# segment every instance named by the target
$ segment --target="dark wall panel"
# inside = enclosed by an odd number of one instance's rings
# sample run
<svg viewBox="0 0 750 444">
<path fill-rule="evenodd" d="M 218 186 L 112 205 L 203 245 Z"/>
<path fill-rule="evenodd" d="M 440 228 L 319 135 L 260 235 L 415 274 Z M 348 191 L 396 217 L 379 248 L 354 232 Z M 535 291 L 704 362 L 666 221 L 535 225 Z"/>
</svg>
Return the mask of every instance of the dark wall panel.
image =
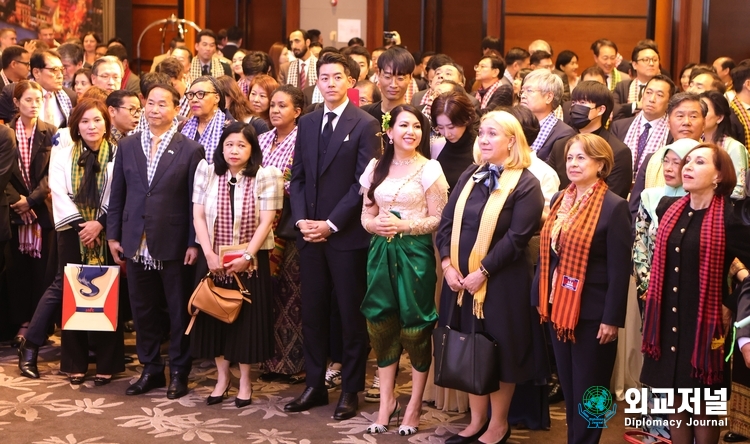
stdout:
<svg viewBox="0 0 750 444">
<path fill-rule="evenodd" d="M 437 32 L 438 30 L 438 51 L 447 54 L 463 67 L 467 81 L 474 78 L 473 66 L 478 62 L 481 55 L 482 28 L 483 6 L 481 1 L 451 0 L 439 0 Z"/>
<path fill-rule="evenodd" d="M 385 17 L 385 23 L 386 31 L 397 31 L 401 37 L 402 44 L 406 46 L 412 53 L 420 50 L 420 32 L 421 0 L 391 0 L 386 2 L 388 6 L 388 16 Z M 383 41 L 383 35 L 381 34 L 374 43 L 373 48 L 382 45 Z"/>
<path fill-rule="evenodd" d="M 750 28 L 747 24 L 747 19 L 750 15 L 750 2 L 743 0 L 714 0 L 710 2 L 708 17 L 708 35 L 703 37 L 707 39 L 705 45 L 705 61 L 711 63 L 717 58 L 723 56 L 729 56 L 737 62 L 750 57 Z"/>
</svg>

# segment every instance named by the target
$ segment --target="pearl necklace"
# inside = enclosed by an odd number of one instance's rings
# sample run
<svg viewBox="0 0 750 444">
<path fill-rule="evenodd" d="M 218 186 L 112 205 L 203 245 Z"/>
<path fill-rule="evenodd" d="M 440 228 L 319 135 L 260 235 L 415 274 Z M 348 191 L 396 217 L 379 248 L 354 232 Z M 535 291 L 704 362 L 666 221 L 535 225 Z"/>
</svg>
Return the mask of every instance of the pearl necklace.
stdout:
<svg viewBox="0 0 750 444">
<path fill-rule="evenodd" d="M 419 154 L 415 154 L 415 155 L 408 159 L 402 160 L 394 160 L 392 161 L 392 165 L 397 166 L 404 166 L 412 164 L 417 160 Z"/>
</svg>

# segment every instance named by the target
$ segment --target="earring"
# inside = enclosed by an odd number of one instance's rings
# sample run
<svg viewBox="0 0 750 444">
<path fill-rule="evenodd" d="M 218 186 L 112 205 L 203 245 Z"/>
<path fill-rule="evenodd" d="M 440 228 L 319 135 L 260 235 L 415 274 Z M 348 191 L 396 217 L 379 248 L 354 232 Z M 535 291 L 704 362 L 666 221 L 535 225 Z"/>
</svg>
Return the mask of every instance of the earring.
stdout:
<svg viewBox="0 0 750 444">
<path fill-rule="evenodd" d="M 714 183 L 713 184 L 713 188 L 714 190 L 717 189 L 718 185 L 718 183 L 716 182 Z"/>
</svg>

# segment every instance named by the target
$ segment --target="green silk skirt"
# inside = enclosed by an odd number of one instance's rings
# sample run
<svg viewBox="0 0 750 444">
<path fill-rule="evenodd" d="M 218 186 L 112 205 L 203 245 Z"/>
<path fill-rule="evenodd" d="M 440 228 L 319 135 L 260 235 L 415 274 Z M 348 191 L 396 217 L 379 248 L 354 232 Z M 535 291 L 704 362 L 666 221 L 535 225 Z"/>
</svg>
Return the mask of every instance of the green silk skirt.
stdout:
<svg viewBox="0 0 750 444">
<path fill-rule="evenodd" d="M 381 236 L 373 236 L 369 247 L 367 267 L 367 291 L 360 309 L 365 316 L 371 344 L 375 352 L 379 367 L 386 367 L 399 361 L 402 350 L 406 349 L 409 354 L 412 365 L 416 371 L 423 372 L 428 371 L 431 361 L 431 333 L 438 317 L 435 304 L 436 264 L 432 236 L 426 235 L 398 235 L 390 240 Z"/>
</svg>

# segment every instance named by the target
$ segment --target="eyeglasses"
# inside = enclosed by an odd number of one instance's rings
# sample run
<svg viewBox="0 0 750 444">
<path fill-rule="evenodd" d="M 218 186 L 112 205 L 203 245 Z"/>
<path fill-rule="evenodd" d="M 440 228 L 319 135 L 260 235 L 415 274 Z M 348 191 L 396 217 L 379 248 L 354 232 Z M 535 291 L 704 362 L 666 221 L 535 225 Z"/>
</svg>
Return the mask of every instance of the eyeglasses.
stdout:
<svg viewBox="0 0 750 444">
<path fill-rule="evenodd" d="M 194 97 L 200 100 L 202 100 L 206 95 L 207 94 L 218 94 L 218 92 L 214 91 L 198 91 L 194 92 L 190 91 L 185 93 L 185 97 L 189 100 L 192 100 Z"/>
<path fill-rule="evenodd" d="M 520 91 L 520 95 L 522 95 L 526 94 L 526 95 L 535 93 L 536 92 L 541 93 L 542 91 L 543 90 L 528 88 L 522 88 Z"/>
<path fill-rule="evenodd" d="M 478 64 L 474 66 L 474 70 L 477 71 L 478 71 L 482 69 L 489 69 L 492 67 L 488 65 L 484 65 Z"/>
<path fill-rule="evenodd" d="M 142 112 L 142 109 L 137 107 L 127 107 L 117 106 L 119 107 L 115 107 L 115 108 L 127 110 L 130 115 L 134 117 L 138 117 Z"/>
<path fill-rule="evenodd" d="M 58 75 L 62 75 L 64 72 L 64 67 L 46 67 L 46 66 L 42 69 L 46 69 L 52 72 L 53 74 Z"/>
<path fill-rule="evenodd" d="M 365 97 L 360 97 L 359 100 L 360 105 L 367 105 L 373 103 L 372 101 Z"/>
<path fill-rule="evenodd" d="M 636 61 L 641 63 L 648 64 L 658 64 L 659 62 L 659 58 L 657 57 L 654 57 L 650 58 L 645 58 L 637 59 Z"/>
<path fill-rule="evenodd" d="M 118 82 L 122 80 L 122 76 L 115 74 L 106 74 L 100 75 L 96 74 L 92 74 L 93 77 L 96 77 L 101 79 L 107 82 L 111 80 Z"/>
<path fill-rule="evenodd" d="M 28 66 L 26 67 L 30 67 L 30 62 L 25 62 L 21 60 L 13 60 L 14 62 L 22 64 Z"/>
</svg>

